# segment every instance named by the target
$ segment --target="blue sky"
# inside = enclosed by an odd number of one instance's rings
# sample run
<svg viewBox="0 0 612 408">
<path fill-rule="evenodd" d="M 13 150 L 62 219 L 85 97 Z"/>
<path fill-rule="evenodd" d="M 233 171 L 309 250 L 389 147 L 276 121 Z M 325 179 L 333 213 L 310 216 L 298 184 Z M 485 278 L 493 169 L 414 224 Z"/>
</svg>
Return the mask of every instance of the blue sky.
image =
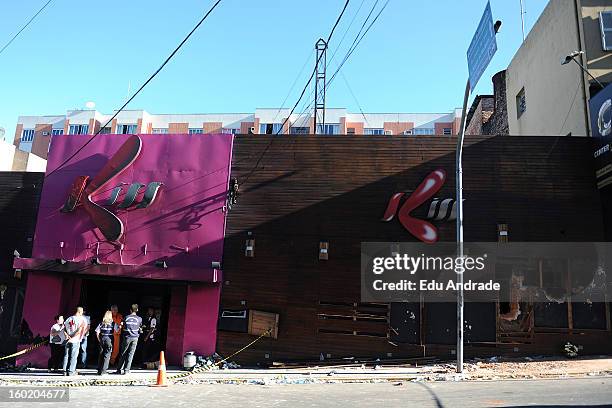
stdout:
<svg viewBox="0 0 612 408">
<path fill-rule="evenodd" d="M 68 109 L 83 108 L 87 101 L 95 101 L 97 110 L 108 113 L 120 106 L 127 96 L 129 85 L 133 91 L 152 73 L 211 5 L 211 1 L 108 0 L 101 2 L 55 0 L 0 56 L 0 125 L 8 130 L 6 139 L 12 141 L 17 115 L 62 114 Z M 258 107 L 277 107 L 282 103 L 308 57 L 307 69 L 303 71 L 285 105 L 294 105 L 314 63 L 313 45 L 319 37 L 326 37 L 345 0 L 223 0 L 219 6 L 163 71 L 128 107 L 156 113 L 194 113 L 251 112 Z M 365 112 L 444 112 L 461 105 L 467 74 L 466 51 L 486 4 L 486 0 L 391 0 L 385 11 L 342 69 L 347 82 L 339 75 L 327 92 L 327 107 L 346 107 L 358 113 L 357 100 Z M 498 37 L 498 51 L 475 91 L 480 94 L 492 92 L 491 75 L 507 66 L 522 41 L 519 0 L 491 0 L 493 18 L 504 21 Z M 350 44 L 375 0 L 352 0 L 329 45 L 328 71 L 332 72 Z M 0 47 L 4 44 L 45 1 L 41 0 L 4 1 L 0 6 Z M 547 0 L 526 0 L 526 32 L 530 29 L 546 5 Z M 347 29 L 346 37 L 333 61 L 329 60 Z M 361 5 L 361 9 L 350 29 L 349 24 Z M 356 98 L 349 92 L 347 81 Z"/>
</svg>

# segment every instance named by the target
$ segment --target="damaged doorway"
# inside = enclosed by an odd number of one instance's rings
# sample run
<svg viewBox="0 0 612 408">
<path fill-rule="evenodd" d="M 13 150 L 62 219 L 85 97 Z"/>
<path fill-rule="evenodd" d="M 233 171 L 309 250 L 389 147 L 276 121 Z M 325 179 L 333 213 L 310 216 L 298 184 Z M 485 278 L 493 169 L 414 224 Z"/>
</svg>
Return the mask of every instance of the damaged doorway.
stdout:
<svg viewBox="0 0 612 408">
<path fill-rule="evenodd" d="M 157 346 L 158 350 L 164 350 L 167 336 L 171 286 L 168 282 L 148 280 L 91 278 L 83 280 L 81 291 L 80 304 L 84 306 L 87 314 L 91 316 L 91 326 L 87 349 L 88 355 L 88 364 L 97 364 L 98 350 L 98 344 L 94 333 L 95 329 L 100 322 L 106 310 L 110 310 L 111 305 L 116 304 L 120 313 L 125 317 L 129 314 L 131 305 L 135 303 L 139 305 L 138 315 L 143 318 L 144 323 L 148 307 L 153 307 L 157 321 L 157 328 L 155 333 L 157 337 Z M 141 334 L 132 367 L 137 368 L 142 362 L 142 336 Z"/>
</svg>

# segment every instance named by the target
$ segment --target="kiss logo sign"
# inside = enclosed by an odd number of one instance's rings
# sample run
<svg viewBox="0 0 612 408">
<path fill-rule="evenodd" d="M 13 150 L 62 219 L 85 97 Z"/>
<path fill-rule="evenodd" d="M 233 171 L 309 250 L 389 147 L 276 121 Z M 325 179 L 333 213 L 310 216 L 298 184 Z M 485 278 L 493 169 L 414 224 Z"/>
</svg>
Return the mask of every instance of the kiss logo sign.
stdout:
<svg viewBox="0 0 612 408">
<path fill-rule="evenodd" d="M 426 243 L 436 243 L 439 237 L 438 230 L 432 223 L 425 220 L 414 217 L 411 213 L 432 198 L 426 218 L 439 221 L 456 219 L 456 201 L 453 199 L 448 199 L 440 200 L 432 197 L 442 188 L 446 180 L 446 172 L 442 169 L 437 169 L 428 175 L 421 183 L 404 201 L 400 208 L 401 200 L 407 193 L 402 192 L 394 194 L 390 199 L 383 217 L 382 221 L 389 222 L 397 215 L 399 221 L 408 232 L 420 240 Z"/>
<path fill-rule="evenodd" d="M 65 213 L 72 212 L 81 204 L 93 222 L 108 241 L 117 241 L 124 235 L 124 226 L 122 221 L 109 210 L 94 202 L 92 198 L 134 163 L 141 151 L 142 141 L 139 136 L 133 135 L 125 142 L 109 160 L 96 176 L 92 178 L 88 176 L 78 176 L 73 183 L 68 197 L 61 211 Z M 140 202 L 136 203 L 136 198 L 145 184 L 133 182 L 127 190 L 121 203 L 116 208 L 125 209 L 134 206 L 134 208 L 146 208 L 154 202 L 162 185 L 162 182 L 151 182 L 147 185 Z M 115 204 L 123 188 L 121 184 L 112 190 L 106 205 L 111 206 Z"/>
</svg>

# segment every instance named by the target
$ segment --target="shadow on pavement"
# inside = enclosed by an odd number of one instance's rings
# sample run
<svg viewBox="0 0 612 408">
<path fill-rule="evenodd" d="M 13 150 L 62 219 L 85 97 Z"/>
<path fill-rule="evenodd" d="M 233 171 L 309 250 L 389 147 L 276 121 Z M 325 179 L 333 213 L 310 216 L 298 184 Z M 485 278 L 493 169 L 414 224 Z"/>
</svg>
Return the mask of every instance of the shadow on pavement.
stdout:
<svg viewBox="0 0 612 408">
<path fill-rule="evenodd" d="M 436 394 L 431 388 L 430 386 L 425 383 L 421 382 L 413 382 L 413 384 L 417 384 L 422 387 L 425 388 L 435 402 L 437 407 L 440 408 L 444 408 L 444 406 L 441 401 Z"/>
</svg>

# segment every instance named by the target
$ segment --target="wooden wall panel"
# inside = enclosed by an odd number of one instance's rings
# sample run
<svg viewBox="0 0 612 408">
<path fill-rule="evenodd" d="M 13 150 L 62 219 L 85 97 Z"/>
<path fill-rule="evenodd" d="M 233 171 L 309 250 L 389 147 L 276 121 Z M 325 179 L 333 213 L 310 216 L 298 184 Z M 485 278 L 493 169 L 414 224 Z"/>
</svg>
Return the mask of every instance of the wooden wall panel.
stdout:
<svg viewBox="0 0 612 408">
<path fill-rule="evenodd" d="M 19 336 L 13 336 L 10 329 L 14 311 L 17 326 L 20 319 L 22 303 L 21 297 L 25 288 L 26 277 L 25 272 L 20 280 L 13 278 L 13 253 L 16 249 L 22 257 L 30 257 L 32 248 L 38 209 L 44 174 L 31 172 L 0 172 L 0 285 L 6 285 L 7 289 L 0 300 L 0 355 L 6 355 L 15 351 Z"/>
<path fill-rule="evenodd" d="M 387 338 L 321 333 L 320 328 L 333 328 L 334 321 L 319 319 L 320 302 L 360 303 L 360 242 L 365 241 L 416 241 L 395 219 L 388 223 L 380 220 L 393 193 L 413 190 L 429 172 L 442 167 L 447 173 L 447 182 L 437 196 L 443 198 L 454 197 L 455 138 L 436 136 L 357 136 L 349 138 L 305 136 L 262 136 L 237 136 L 234 147 L 232 175 L 241 183 L 238 201 L 228 215 L 224 257 L 224 281 L 221 308 L 245 308 L 280 313 L 278 340 L 264 339 L 237 359 L 245 362 L 264 361 L 276 359 L 318 359 L 321 353 L 334 357 L 357 356 L 385 357 L 389 352 L 394 356 L 417 356 L 423 353 L 423 346 L 389 344 Z M 507 223 L 513 241 L 603 241 L 601 207 L 591 160 L 591 139 L 575 137 L 477 137 L 468 137 L 464 157 L 465 241 L 497 241 L 497 224 Z M 252 339 L 247 334 L 219 332 L 218 349 L 221 354 L 229 354 Z M 438 223 L 442 241 L 455 241 L 455 223 Z M 319 241 L 329 241 L 329 260 L 318 260 Z M 255 239 L 255 258 L 244 257 L 245 242 L 248 237 Z M 351 322 L 342 321 L 336 325 L 341 330 L 364 329 L 364 322 L 351 326 Z M 247 177 L 263 150 L 265 154 L 257 170 Z M 380 323 L 372 323 L 373 331 L 380 331 Z"/>
</svg>

